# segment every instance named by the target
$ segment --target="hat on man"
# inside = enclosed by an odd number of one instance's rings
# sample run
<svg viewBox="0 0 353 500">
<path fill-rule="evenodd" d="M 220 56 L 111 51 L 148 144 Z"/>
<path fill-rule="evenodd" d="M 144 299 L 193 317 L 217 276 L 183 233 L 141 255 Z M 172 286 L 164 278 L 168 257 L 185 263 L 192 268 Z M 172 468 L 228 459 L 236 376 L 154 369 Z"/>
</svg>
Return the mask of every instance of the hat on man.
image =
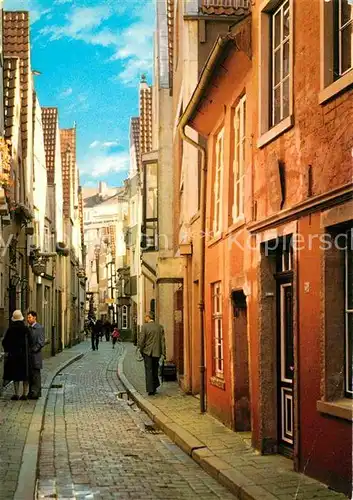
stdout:
<svg viewBox="0 0 353 500">
<path fill-rule="evenodd" d="M 15 310 L 13 313 L 11 320 L 14 322 L 20 321 L 24 321 L 24 318 L 21 311 L 19 310 Z"/>
</svg>

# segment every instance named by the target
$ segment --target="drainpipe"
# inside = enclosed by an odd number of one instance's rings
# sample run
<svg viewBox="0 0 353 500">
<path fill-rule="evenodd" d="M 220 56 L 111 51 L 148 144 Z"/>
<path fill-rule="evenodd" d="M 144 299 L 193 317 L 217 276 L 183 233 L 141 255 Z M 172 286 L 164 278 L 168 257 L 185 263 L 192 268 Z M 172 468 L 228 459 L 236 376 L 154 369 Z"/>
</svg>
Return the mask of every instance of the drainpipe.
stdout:
<svg viewBox="0 0 353 500">
<path fill-rule="evenodd" d="M 201 231 L 200 238 L 200 268 L 199 291 L 200 331 L 200 347 L 201 351 L 200 356 L 200 410 L 203 414 L 206 410 L 205 369 L 205 323 L 204 314 L 205 294 L 204 290 L 205 286 L 205 243 L 206 221 L 206 197 L 207 175 L 207 161 L 206 148 L 202 146 L 186 135 L 185 129 L 189 122 L 196 113 L 200 101 L 204 93 L 208 87 L 213 74 L 214 69 L 222 56 L 224 48 L 229 42 L 232 35 L 229 34 L 218 38 L 212 51 L 205 65 L 195 90 L 179 122 L 178 127 L 181 139 L 198 149 L 201 155 L 201 181 L 200 204 Z"/>
<path fill-rule="evenodd" d="M 205 321 L 204 316 L 204 302 L 205 270 L 205 244 L 206 222 L 206 194 L 207 172 L 207 164 L 206 149 L 186 135 L 185 130 L 186 124 L 180 127 L 180 133 L 183 140 L 198 149 L 201 155 L 201 168 L 200 217 L 201 221 L 200 244 L 200 267 L 199 290 L 199 310 L 200 332 L 200 410 L 203 414 L 206 410 L 206 397 L 205 374 L 205 330 L 204 325 Z"/>
</svg>

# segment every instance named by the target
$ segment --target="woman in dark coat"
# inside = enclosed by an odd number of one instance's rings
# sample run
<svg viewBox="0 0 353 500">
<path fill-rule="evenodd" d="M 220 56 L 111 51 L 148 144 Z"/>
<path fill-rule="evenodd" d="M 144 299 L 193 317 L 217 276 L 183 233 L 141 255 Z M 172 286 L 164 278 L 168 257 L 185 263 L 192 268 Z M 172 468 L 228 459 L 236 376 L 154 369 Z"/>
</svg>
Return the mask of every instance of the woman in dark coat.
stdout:
<svg viewBox="0 0 353 500">
<path fill-rule="evenodd" d="M 6 356 L 4 368 L 4 380 L 13 381 L 15 393 L 11 399 L 14 400 L 26 400 L 28 396 L 29 384 L 30 361 L 29 354 L 29 349 L 31 341 L 30 332 L 24 322 L 24 318 L 20 310 L 15 310 L 11 319 L 11 324 L 4 337 L 2 343 Z M 23 389 L 22 396 L 19 398 L 19 386 L 21 381 L 23 384 Z"/>
</svg>

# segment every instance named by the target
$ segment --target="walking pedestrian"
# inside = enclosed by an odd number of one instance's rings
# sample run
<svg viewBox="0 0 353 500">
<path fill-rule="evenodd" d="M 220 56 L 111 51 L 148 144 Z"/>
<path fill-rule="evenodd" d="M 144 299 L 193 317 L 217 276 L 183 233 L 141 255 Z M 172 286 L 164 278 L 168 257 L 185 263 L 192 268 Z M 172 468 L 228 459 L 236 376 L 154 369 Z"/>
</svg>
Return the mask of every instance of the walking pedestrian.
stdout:
<svg viewBox="0 0 353 500">
<path fill-rule="evenodd" d="M 93 351 L 98 350 L 99 342 L 99 325 L 97 320 L 93 317 L 90 318 L 91 336 L 91 343 L 92 349 Z"/>
<path fill-rule="evenodd" d="M 41 397 L 41 370 L 43 366 L 42 353 L 41 351 L 45 344 L 45 338 L 44 327 L 37 322 L 37 313 L 34 311 L 29 311 L 27 318 L 28 321 L 31 339 L 30 358 L 30 380 L 29 399 L 33 399 L 35 400 Z"/>
<path fill-rule="evenodd" d="M 165 359 L 166 355 L 165 336 L 163 327 L 159 324 L 154 322 L 153 315 L 154 314 L 150 313 L 145 316 L 145 324 L 142 326 L 138 341 L 138 346 L 144 360 L 146 384 L 146 390 L 149 396 L 155 395 L 157 389 L 160 385 L 158 374 L 159 368 L 159 361 L 162 355 Z"/>
<path fill-rule="evenodd" d="M 117 327 L 115 326 L 113 330 L 112 337 L 112 347 L 114 350 L 115 346 L 115 345 L 118 340 L 120 341 L 120 333 Z"/>
<path fill-rule="evenodd" d="M 14 400 L 28 400 L 30 369 L 30 356 L 29 351 L 31 344 L 31 338 L 29 329 L 24 322 L 24 318 L 20 309 L 13 312 L 10 326 L 6 332 L 2 343 L 6 356 L 4 368 L 4 380 L 10 381 L 14 381 L 14 394 L 11 399 Z M 20 382 L 22 382 L 22 395 L 19 397 Z"/>
</svg>

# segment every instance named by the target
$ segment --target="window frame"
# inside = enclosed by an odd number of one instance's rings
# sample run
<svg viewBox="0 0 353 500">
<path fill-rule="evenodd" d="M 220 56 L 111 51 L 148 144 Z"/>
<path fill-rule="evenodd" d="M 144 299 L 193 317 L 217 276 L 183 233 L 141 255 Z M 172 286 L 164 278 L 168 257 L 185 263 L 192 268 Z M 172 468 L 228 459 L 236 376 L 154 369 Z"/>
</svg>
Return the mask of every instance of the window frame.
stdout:
<svg viewBox="0 0 353 500">
<path fill-rule="evenodd" d="M 333 39 L 334 46 L 339 47 L 334 49 L 334 69 L 338 68 L 338 74 L 333 76 L 335 81 L 342 77 L 346 74 L 353 69 L 353 16 L 344 24 L 342 24 L 342 17 L 341 19 L 342 11 L 342 0 L 336 0 L 333 2 L 334 16 L 335 21 L 334 26 L 334 41 Z M 351 66 L 346 70 L 342 72 L 342 31 L 350 25 L 352 26 L 351 43 Z M 351 8 L 353 14 L 353 5 L 352 3 Z M 335 59 L 338 58 L 338 61 Z"/>
<path fill-rule="evenodd" d="M 224 378 L 224 348 L 223 325 L 222 300 L 222 289 L 221 282 L 219 281 L 211 285 L 212 314 L 213 343 L 213 373 L 215 377 L 222 379 Z"/>
<path fill-rule="evenodd" d="M 319 104 L 324 104 L 331 99 L 335 97 L 340 93 L 345 90 L 353 84 L 353 67 L 340 76 L 335 77 L 334 72 L 337 67 L 337 39 L 335 31 L 334 12 L 334 1 L 326 2 L 325 0 L 321 0 L 320 5 L 320 89 L 318 98 Z"/>
<path fill-rule="evenodd" d="M 271 34 L 270 38 L 271 48 L 271 108 L 269 128 L 273 128 L 289 116 L 290 111 L 288 102 L 288 114 L 284 115 L 284 85 L 288 80 L 288 100 L 290 100 L 290 93 L 289 84 L 291 77 L 290 50 L 291 46 L 291 28 L 289 25 L 289 32 L 287 36 L 285 36 L 283 31 L 285 15 L 288 11 L 288 18 L 290 23 L 290 0 L 284 0 L 271 14 Z M 278 89 L 280 90 L 280 117 L 277 122 L 275 114 L 276 116 L 275 96 Z M 284 76 L 284 47 L 288 42 L 288 56 L 289 60 L 288 69 L 288 73 Z M 276 84 L 276 55 L 280 52 L 280 71 L 279 80 Z M 276 41 L 276 19 L 278 15 L 280 18 L 280 39 L 278 44 Z"/>
<path fill-rule="evenodd" d="M 261 148 L 291 128 L 294 124 L 293 85 L 293 49 L 295 41 L 294 38 L 294 0 L 264 0 L 260 7 L 259 32 L 259 88 L 258 92 L 259 112 L 259 125 L 257 147 Z M 289 68 L 288 72 L 289 78 L 289 101 L 288 106 L 289 112 L 287 116 L 274 125 L 272 125 L 272 18 L 274 14 L 281 6 L 288 2 L 289 4 Z"/>
<path fill-rule="evenodd" d="M 224 126 L 218 131 L 215 137 L 215 141 L 214 156 L 215 160 L 214 165 L 214 178 L 213 201 L 213 208 L 212 227 L 213 237 L 217 237 L 221 233 L 222 229 L 222 191 L 223 183 L 224 161 Z"/>
<path fill-rule="evenodd" d="M 233 188 L 232 211 L 231 209 L 232 217 L 232 223 L 235 224 L 244 217 L 244 190 L 245 178 L 246 156 L 246 95 L 243 94 L 234 110 L 233 121 L 234 153 L 232 165 L 233 167 Z M 240 121 L 239 132 L 239 142 L 237 139 L 237 114 L 239 110 Z M 237 194 L 237 188 L 239 184 L 239 201 Z M 236 153 L 239 146 L 239 155 Z"/>
<path fill-rule="evenodd" d="M 128 328 L 128 307 L 125 305 L 123 305 L 122 308 L 121 320 L 122 330 L 127 330 Z"/>
<path fill-rule="evenodd" d="M 353 399 L 353 380 L 352 382 L 353 373 L 352 360 L 349 360 L 349 352 L 353 352 L 353 346 L 348 344 L 352 344 L 353 332 L 349 333 L 349 320 L 350 316 L 353 316 L 353 303 L 351 308 L 348 301 L 349 297 L 348 290 L 353 288 L 353 280 L 349 283 L 349 267 L 348 262 L 349 254 L 353 255 L 353 229 L 347 230 L 347 245 L 345 251 L 344 267 L 345 279 L 345 288 L 344 292 L 345 298 L 344 302 L 345 316 L 345 333 L 344 342 L 345 364 L 344 391 L 347 398 Z M 352 261 L 351 266 L 353 271 L 353 263 Z M 352 293 L 352 302 L 353 300 L 353 291 Z M 350 383 L 349 382 L 349 377 L 351 378 Z M 351 339 L 349 338 L 351 334 Z"/>
</svg>

